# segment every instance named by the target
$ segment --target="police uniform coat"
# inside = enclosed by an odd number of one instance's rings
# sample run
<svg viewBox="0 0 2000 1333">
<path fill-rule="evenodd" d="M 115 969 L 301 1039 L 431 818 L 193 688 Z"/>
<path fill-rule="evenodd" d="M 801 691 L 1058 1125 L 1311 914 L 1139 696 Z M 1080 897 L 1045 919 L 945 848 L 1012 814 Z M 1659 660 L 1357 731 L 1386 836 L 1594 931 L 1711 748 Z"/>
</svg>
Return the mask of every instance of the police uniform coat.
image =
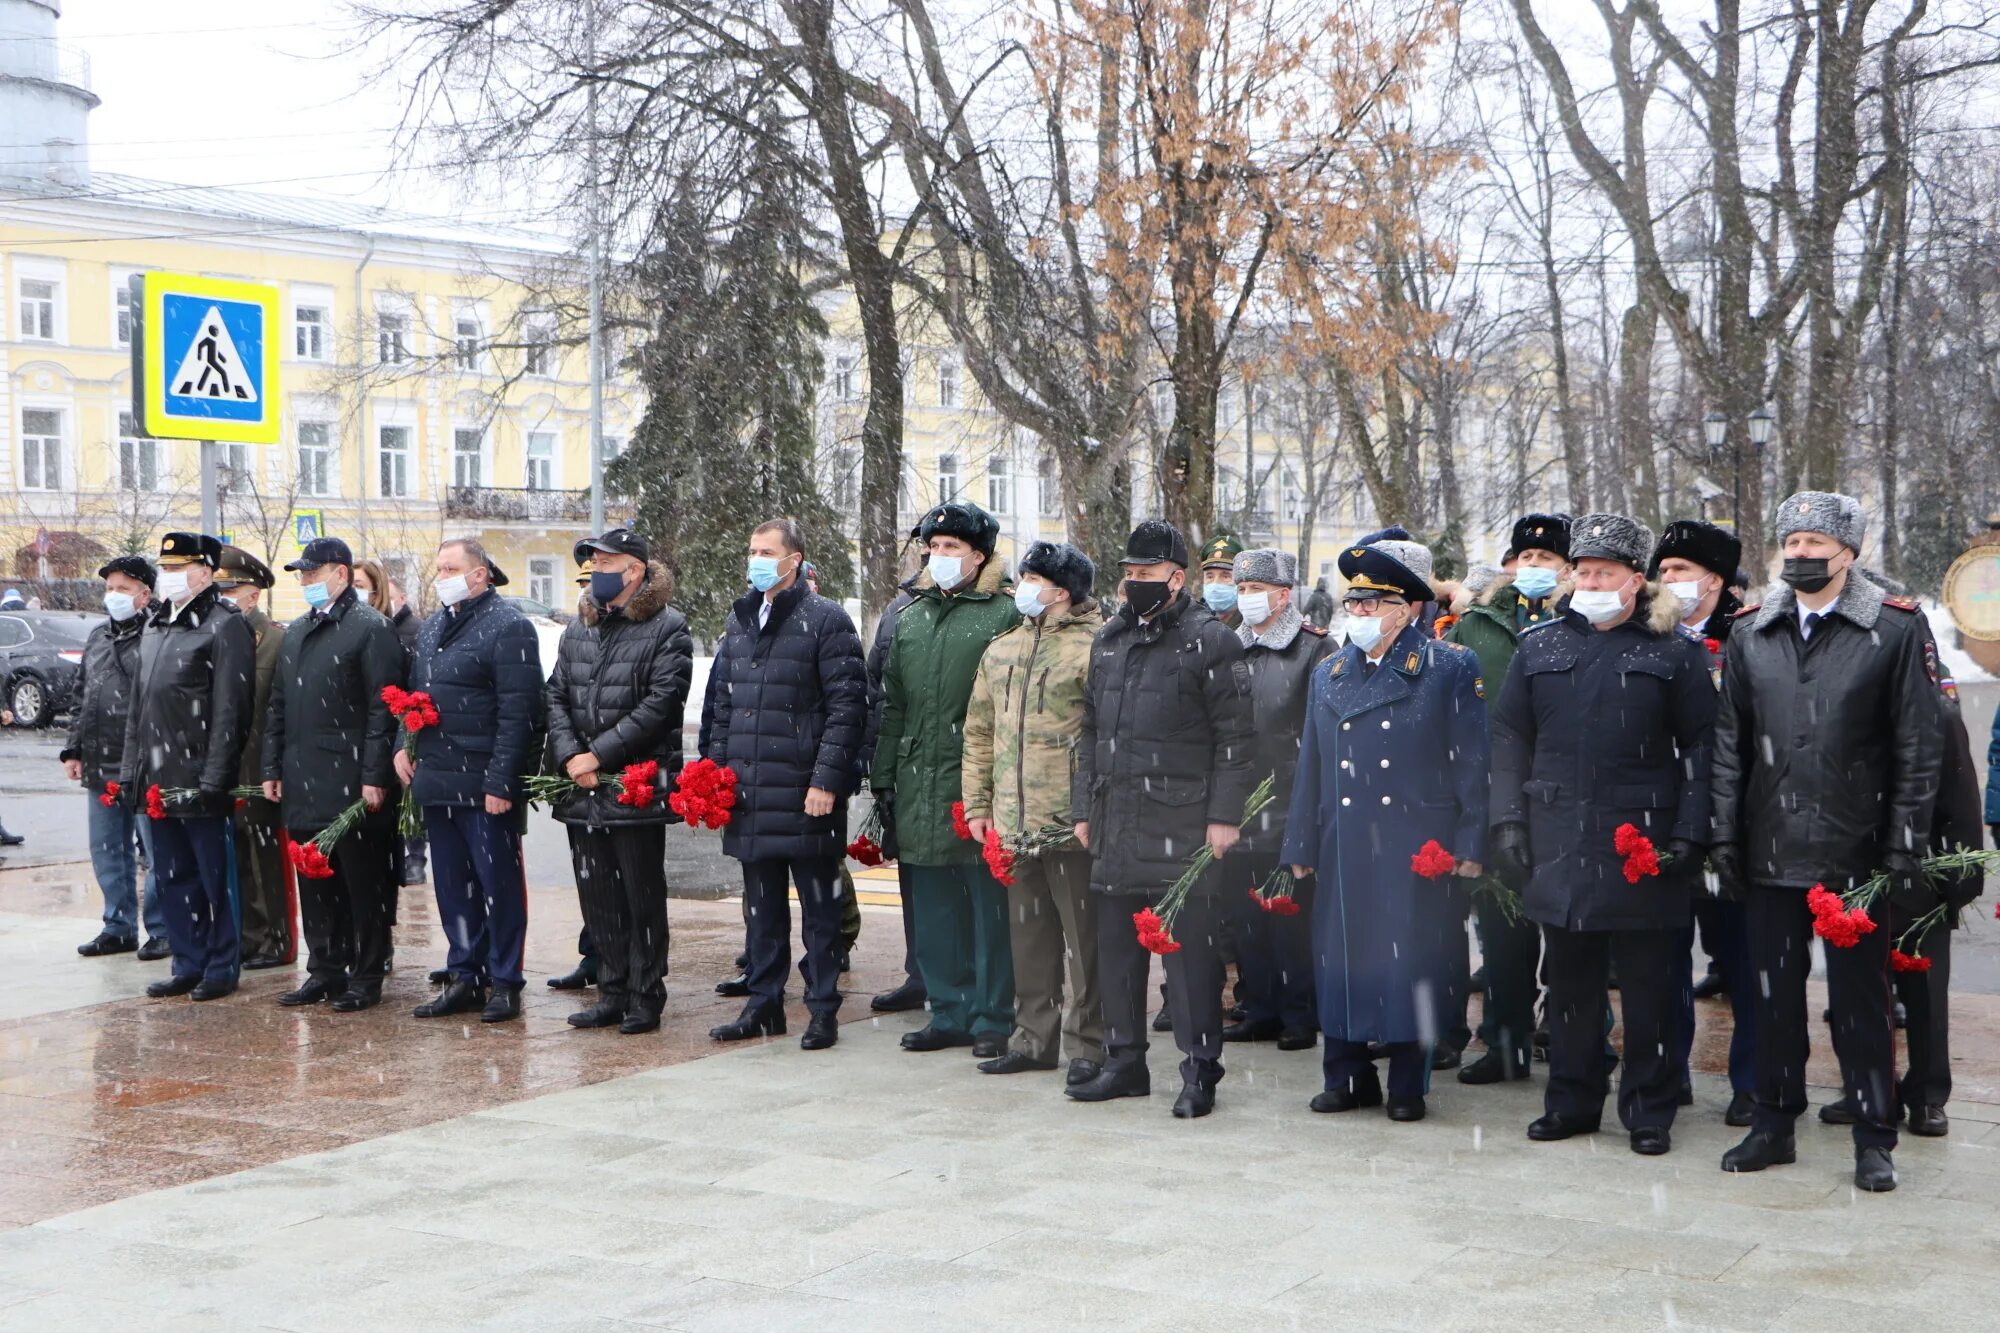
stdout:
<svg viewBox="0 0 2000 1333">
<path fill-rule="evenodd" d="M 1346 644 L 1314 671 L 1282 860 L 1316 869 L 1313 924 L 1321 1024 L 1327 1035 L 1354 1041 L 1425 1041 L 1461 1006 L 1453 976 L 1467 909 L 1457 877 L 1427 881 L 1412 870 L 1412 857 L 1432 839 L 1463 860 L 1484 860 L 1488 805 L 1489 734 L 1477 660 L 1467 649 L 1430 639 L 1414 624 L 1406 627 L 1371 671 L 1361 650 Z"/>
</svg>

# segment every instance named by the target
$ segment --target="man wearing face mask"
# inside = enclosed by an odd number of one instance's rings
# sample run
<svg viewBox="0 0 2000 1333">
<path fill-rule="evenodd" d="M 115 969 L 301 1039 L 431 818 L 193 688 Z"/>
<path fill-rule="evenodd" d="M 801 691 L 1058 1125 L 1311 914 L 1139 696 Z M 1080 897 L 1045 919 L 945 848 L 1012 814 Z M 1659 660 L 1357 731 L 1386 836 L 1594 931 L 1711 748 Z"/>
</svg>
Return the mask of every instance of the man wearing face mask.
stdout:
<svg viewBox="0 0 2000 1333">
<path fill-rule="evenodd" d="M 308 960 L 305 982 L 277 999 L 285 1008 L 329 1003 L 334 1012 L 357 1012 L 377 1005 L 390 962 L 396 895 L 394 850 L 397 839 L 393 755 L 402 740 L 382 692 L 404 681 L 404 654 L 391 622 L 362 598 L 354 583 L 355 561 L 346 541 L 323 536 L 308 543 L 285 568 L 296 576 L 309 611 L 291 624 L 283 639 L 264 737 L 262 783 L 267 800 L 280 804 L 286 829 L 297 843 L 318 837 L 358 799 L 368 810 L 358 825 L 327 854 L 334 873 L 329 879 L 299 878 Z"/>
<path fill-rule="evenodd" d="M 1249 682 L 1239 638 L 1187 592 L 1188 547 L 1179 530 L 1160 520 L 1146 520 L 1131 533 L 1122 562 L 1124 605 L 1093 642 L 1070 801 L 1079 840 L 1092 853 L 1091 888 L 1098 895 L 1097 965 L 1105 1017 L 1106 1063 L 1096 1079 L 1065 1089 L 1068 1097 L 1088 1102 L 1149 1095 L 1145 999 L 1151 956 L 1136 936 L 1133 914 L 1153 908 L 1204 840 L 1219 860 L 1237 844 L 1246 801 L 1263 774 L 1257 772 Z M 1180 949 L 1165 956 L 1172 1031 L 1181 1053 L 1181 1088 L 1171 1112 L 1179 1119 L 1211 1114 L 1222 1076 L 1221 934 L 1223 880 L 1218 869 L 1195 886 L 1172 930 Z"/>
<path fill-rule="evenodd" d="M 1634 1153 L 1665 1154 L 1680 1094 L 1673 957 L 1699 882 L 1708 825 L 1708 782 L 1715 702 L 1705 651 L 1679 624 L 1681 604 L 1644 576 L 1654 537 L 1643 525 L 1621 514 L 1592 513 L 1573 520 L 1568 543 L 1577 587 L 1562 618 L 1523 635 L 1493 713 L 1492 847 L 1503 881 L 1521 888 L 1525 914 L 1544 927 L 1549 991 L 1549 1076 L 1544 1113 L 1527 1131 L 1538 1142 L 1597 1132 L 1609 1088 L 1602 1033 L 1610 966 L 1617 965 L 1625 1037 L 1618 1110 Z M 1627 878 L 1615 834 L 1627 824 L 1654 842 L 1665 869 L 1636 883 Z"/>
<path fill-rule="evenodd" d="M 1483 678 L 1497 686 L 1506 680 L 1522 634 L 1560 617 L 1557 605 L 1569 576 L 1570 520 L 1565 514 L 1530 513 L 1516 520 L 1502 564 L 1512 575 L 1498 578 L 1462 615 L 1445 638 L 1474 652 Z M 1532 919 L 1511 919 L 1489 896 L 1479 895 L 1472 903 L 1485 977 L 1483 1012 L 1478 1034 L 1485 1049 L 1483 1056 L 1458 1070 L 1459 1082 L 1480 1085 L 1530 1077 L 1542 936 Z"/>
<path fill-rule="evenodd" d="M 970 501 L 955 500 L 932 509 L 917 528 L 929 558 L 911 604 L 900 614 L 884 678 L 884 707 L 870 781 L 874 789 L 892 791 L 901 859 L 911 870 L 918 961 L 929 997 L 931 1023 L 902 1037 L 904 1049 L 925 1052 L 967 1046 L 982 1060 L 1004 1056 L 1014 1024 L 1014 984 L 1006 892 L 983 863 L 980 847 L 955 833 L 952 806 L 961 799 L 964 720 L 980 660 L 990 643 L 1021 620 L 1003 566 L 994 556 L 999 524 Z"/>
<path fill-rule="evenodd" d="M 250 630 L 237 609 L 212 586 L 223 544 L 208 534 L 169 532 L 163 537 L 153 603 L 141 641 L 136 685 L 128 712 L 120 778 L 124 798 L 142 806 L 151 787 L 161 787 L 166 817 L 151 821 L 151 842 L 172 952 L 172 976 L 147 987 L 155 999 L 186 994 L 199 1001 L 218 999 L 237 990 L 240 960 L 230 790 L 237 777 L 253 704 L 256 648 Z M 193 793 L 166 798 L 166 791 Z"/>
<path fill-rule="evenodd" d="M 1096 569 L 1087 556 L 1073 545 L 1035 542 L 1022 559 L 1014 601 L 1022 622 L 992 641 L 979 666 L 966 716 L 961 791 L 974 843 L 983 843 L 992 831 L 1007 840 L 1069 824 L 1069 779 L 1080 727 L 1091 642 L 1104 620 L 1092 595 Z M 1002 1074 L 1055 1069 L 1062 1043 L 1069 1047 L 1068 1086 L 1087 1082 L 1103 1068 L 1102 1019 L 1096 980 L 1096 903 L 1089 891 L 1089 855 L 1073 843 L 1016 860 L 1007 894 L 1015 992 L 1015 1027 L 1006 1053 L 979 1066 L 984 1073 Z M 1063 1022 L 1064 959 L 1070 976 L 1068 1022 Z"/>
<path fill-rule="evenodd" d="M 111 560 L 97 572 L 105 582 L 104 605 L 109 619 L 93 628 L 85 644 L 78 698 L 66 746 L 59 756 L 69 780 L 82 783 L 88 803 L 88 829 L 93 870 L 105 900 L 102 930 L 77 950 L 86 958 L 138 950 L 142 962 L 168 956 L 167 935 L 156 871 L 149 871 L 142 909 L 147 939 L 142 949 L 137 938 L 140 915 L 134 840 L 147 847 L 148 865 L 157 865 L 150 851 L 150 822 L 129 799 L 102 800 L 109 785 L 120 780 L 129 706 L 136 692 L 140 641 L 155 579 L 153 566 L 139 555 L 123 555 Z"/>
<path fill-rule="evenodd" d="M 232 818 L 239 895 L 243 970 L 265 970 L 290 964 L 296 959 L 294 884 L 279 836 L 279 811 L 276 803 L 258 796 L 238 800 Z M 244 747 L 237 785 L 261 790 L 263 778 L 262 746 L 273 679 L 282 647 L 284 628 L 264 613 L 263 595 L 275 584 L 275 576 L 264 562 L 241 548 L 224 543 L 214 585 L 235 605 L 252 631 L 256 647 L 256 673 L 249 737 Z"/>
<path fill-rule="evenodd" d="M 523 614 L 493 590 L 506 582 L 478 541 L 450 538 L 437 549 L 434 589 L 443 607 L 424 622 L 411 672 L 411 689 L 430 694 L 442 721 L 419 732 L 414 762 L 398 744 L 393 761 L 399 780 L 413 786 L 429 835 L 435 897 L 450 943 L 447 966 L 452 975 L 443 992 L 413 1011 L 421 1019 L 478 1010 L 483 1023 L 519 1018 L 527 907 L 521 843 L 525 814 L 523 778 L 539 764 L 547 718 L 537 635 Z"/>
<path fill-rule="evenodd" d="M 1266 547 L 1237 554 L 1232 569 L 1242 623 L 1236 632 L 1243 646 L 1256 738 L 1253 771 L 1274 777 L 1273 801 L 1246 829 L 1221 870 L 1227 884 L 1224 901 L 1234 914 L 1238 972 L 1242 980 L 1244 1019 L 1222 1030 L 1224 1042 L 1276 1040 L 1279 1050 L 1306 1050 L 1317 1043 L 1318 1021 L 1314 997 L 1310 915 L 1287 917 L 1262 908 L 1258 892 L 1279 868 L 1313 669 L 1335 648 L 1326 630 L 1307 623 L 1294 605 L 1297 559 L 1292 553 Z M 1296 886 L 1294 899 L 1309 908 L 1314 887 L 1308 882 Z"/>
<path fill-rule="evenodd" d="M 1937 892 L 1920 871 L 1939 783 L 1944 737 L 1925 650 L 1930 630 L 1915 601 L 1893 596 L 1855 570 L 1867 526 L 1859 501 L 1837 493 L 1801 492 L 1778 507 L 1784 586 L 1761 606 L 1746 607 L 1729 643 L 1716 733 L 1714 867 L 1725 891 L 1743 900 L 1751 972 L 1758 977 L 1757 1083 L 1751 1133 L 1723 1157 L 1723 1170 L 1754 1171 L 1795 1161 L 1794 1121 L 1804 1111 L 1808 1040 L 1805 984 L 1812 954 L 1813 916 L 1806 895 L 1815 884 L 1840 894 L 1882 870 L 1892 879 L 1887 902 L 1870 910 L 1875 927 L 1850 946 L 1824 948 L 1835 1041 L 1847 1101 L 1854 1107 L 1855 1186 L 1873 1192 L 1895 1188 L 1896 1103 L 1888 973 L 1892 917 L 1908 922 L 1937 904 Z"/>
<path fill-rule="evenodd" d="M 1244 548 L 1234 536 L 1226 532 L 1217 532 L 1202 546 L 1200 554 L 1202 566 L 1202 599 L 1207 608 L 1232 630 L 1238 629 L 1242 622 L 1237 610 L 1238 593 L 1233 572 L 1233 562 Z"/>
</svg>

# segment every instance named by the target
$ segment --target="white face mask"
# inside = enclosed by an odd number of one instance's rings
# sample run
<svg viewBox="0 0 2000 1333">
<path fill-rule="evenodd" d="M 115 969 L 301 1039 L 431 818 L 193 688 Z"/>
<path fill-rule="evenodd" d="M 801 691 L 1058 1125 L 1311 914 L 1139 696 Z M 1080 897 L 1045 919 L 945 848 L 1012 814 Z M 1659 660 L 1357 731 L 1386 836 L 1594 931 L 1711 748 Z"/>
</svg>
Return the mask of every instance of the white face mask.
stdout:
<svg viewBox="0 0 2000 1333">
<path fill-rule="evenodd" d="M 1614 590 L 1578 590 L 1571 595 L 1570 607 L 1594 625 L 1602 625 L 1617 618 L 1625 608 L 1621 594 Z"/>
<path fill-rule="evenodd" d="M 1667 591 L 1681 602 L 1684 615 L 1693 611 L 1702 599 L 1701 585 L 1699 580 L 1668 582 L 1665 586 Z"/>
<path fill-rule="evenodd" d="M 962 557 L 953 555 L 931 554 L 928 559 L 927 568 L 939 590 L 948 591 L 957 588 L 964 575 L 964 561 Z"/>
<path fill-rule="evenodd" d="M 1025 617 L 1033 618 L 1041 616 L 1047 609 L 1047 605 L 1042 602 L 1041 597 L 1045 585 L 1024 582 L 1016 586 L 1014 598 L 1017 611 Z"/>
<path fill-rule="evenodd" d="M 157 575 L 155 591 L 156 595 L 170 602 L 177 603 L 186 600 L 188 593 L 188 577 L 185 571 L 176 569 L 161 569 Z"/>
<path fill-rule="evenodd" d="M 438 578 L 433 587 L 443 605 L 453 606 L 464 600 L 470 593 L 468 579 L 462 575 Z"/>
<path fill-rule="evenodd" d="M 1261 626 L 1272 616 L 1271 594 L 1264 592 L 1238 593 L 1236 605 L 1244 623 L 1254 628 Z"/>
<path fill-rule="evenodd" d="M 1386 617 L 1380 616 L 1373 617 L 1349 616 L 1345 623 L 1350 642 L 1364 653 L 1370 653 L 1381 643 L 1384 633 L 1384 624 Z"/>
</svg>

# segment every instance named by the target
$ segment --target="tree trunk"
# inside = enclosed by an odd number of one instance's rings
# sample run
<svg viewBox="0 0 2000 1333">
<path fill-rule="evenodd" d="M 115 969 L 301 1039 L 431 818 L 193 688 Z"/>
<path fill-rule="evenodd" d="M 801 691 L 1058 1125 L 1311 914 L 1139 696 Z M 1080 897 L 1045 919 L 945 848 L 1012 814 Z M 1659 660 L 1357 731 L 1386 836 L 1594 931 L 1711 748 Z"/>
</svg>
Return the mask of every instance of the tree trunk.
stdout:
<svg viewBox="0 0 2000 1333">
<path fill-rule="evenodd" d="M 1178 528 L 1191 547 L 1205 539 L 1214 519 L 1214 467 L 1217 401 L 1220 387 L 1216 351 L 1217 331 L 1206 301 L 1198 296 L 1181 305 L 1186 314 L 1179 322 L 1171 363 L 1174 384 L 1175 416 L 1169 435 L 1160 475 L 1164 518 Z"/>
<path fill-rule="evenodd" d="M 1122 556 L 1132 524 L 1130 465 L 1126 445 L 1099 444 L 1094 448 L 1080 441 L 1069 441 L 1058 448 L 1060 478 L 1066 511 L 1066 526 L 1071 540 L 1091 558 L 1096 568 L 1098 594 L 1110 595 L 1119 580 L 1118 559 Z"/>
<path fill-rule="evenodd" d="M 1625 476 L 1633 482 L 1635 515 L 1658 533 L 1666 517 L 1662 512 L 1658 473 L 1652 445 L 1650 407 L 1652 362 L 1659 318 L 1650 297 L 1642 294 L 1624 313 L 1619 352 L 1619 379 L 1616 404 L 1618 451 Z"/>
</svg>

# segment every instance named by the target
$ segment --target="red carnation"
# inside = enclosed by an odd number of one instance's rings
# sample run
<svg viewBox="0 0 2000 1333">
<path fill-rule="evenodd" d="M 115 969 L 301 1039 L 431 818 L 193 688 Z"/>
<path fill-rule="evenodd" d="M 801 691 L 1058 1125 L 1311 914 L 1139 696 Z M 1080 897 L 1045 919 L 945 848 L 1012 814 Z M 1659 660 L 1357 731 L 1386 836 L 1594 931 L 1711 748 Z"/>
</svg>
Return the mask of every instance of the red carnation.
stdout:
<svg viewBox="0 0 2000 1333">
<path fill-rule="evenodd" d="M 1133 915 L 1139 941 L 1149 952 L 1162 955 L 1178 951 L 1183 947 L 1173 940 L 1164 922 L 1152 909 L 1146 907 Z"/>
<path fill-rule="evenodd" d="M 155 784 L 148 787 L 145 796 L 146 811 L 149 817 L 155 820 L 166 818 L 167 814 L 160 786 Z"/>
<path fill-rule="evenodd" d="M 1650 842 L 1634 824 L 1628 822 L 1620 825 L 1614 832 L 1614 848 L 1620 857 L 1629 857 L 1643 845 L 1650 846 Z"/>
<path fill-rule="evenodd" d="M 302 877 L 312 879 L 324 879 L 333 877 L 334 871 L 327 857 L 314 841 L 291 843 L 291 858 L 295 868 Z"/>
<path fill-rule="evenodd" d="M 1712 655 L 1719 656 L 1723 650 L 1723 645 L 1720 639 L 1712 637 L 1706 637 L 1703 641 L 1705 649 Z"/>
<path fill-rule="evenodd" d="M 1931 969 L 1933 960 L 1919 955 L 1907 955 L 1898 950 L 1892 949 L 1889 957 L 1893 971 L 1918 973 L 1927 972 Z"/>
<path fill-rule="evenodd" d="M 1300 907 L 1296 900 L 1288 895 L 1280 894 L 1261 900 L 1264 910 L 1283 916 L 1295 916 L 1299 914 Z"/>
<path fill-rule="evenodd" d="M 399 715 L 402 710 L 406 707 L 409 696 L 408 692 L 394 685 L 383 686 L 380 696 L 392 712 Z"/>
<path fill-rule="evenodd" d="M 616 798 L 616 803 L 634 808 L 641 808 L 651 803 L 656 793 L 656 788 L 651 784 L 639 781 L 627 780 Z"/>
<path fill-rule="evenodd" d="M 1854 947 L 1862 936 L 1874 932 L 1875 924 L 1864 908 L 1848 908 L 1840 897 L 1825 889 L 1824 885 L 1815 885 L 1807 894 L 1807 904 L 1814 917 L 1813 932 L 1834 947 Z"/>
<path fill-rule="evenodd" d="M 626 783 L 652 784 L 656 782 L 659 768 L 657 761 L 649 761 L 627 765 L 621 773 L 621 780 Z"/>
<path fill-rule="evenodd" d="M 873 867 L 883 864 L 884 858 L 882 848 L 872 839 L 864 834 L 848 845 L 846 849 L 847 856 L 866 867 Z"/>
<path fill-rule="evenodd" d="M 1433 880 L 1451 874 L 1457 867 L 1456 857 L 1433 838 L 1427 841 L 1411 859 L 1412 870 L 1422 877 Z"/>
<path fill-rule="evenodd" d="M 951 809 L 952 826 L 955 834 L 960 839 L 970 840 L 973 835 L 966 817 L 964 801 L 953 802 Z"/>
<path fill-rule="evenodd" d="M 1643 877 L 1660 875 L 1661 866 L 1657 852 L 1652 841 L 1630 823 L 1620 825 L 1614 834 L 1614 850 L 1624 859 L 1623 874 L 1629 883 L 1637 884 Z"/>
<path fill-rule="evenodd" d="M 982 851 L 983 860 L 994 879 L 1004 886 L 1011 886 L 1015 881 L 1012 873 L 1015 857 L 1002 841 L 997 829 L 989 827 Z"/>
<path fill-rule="evenodd" d="M 106 783 L 102 793 L 98 798 L 101 805 L 108 808 L 114 805 L 122 789 L 120 783 L 116 781 L 111 781 Z"/>
</svg>

